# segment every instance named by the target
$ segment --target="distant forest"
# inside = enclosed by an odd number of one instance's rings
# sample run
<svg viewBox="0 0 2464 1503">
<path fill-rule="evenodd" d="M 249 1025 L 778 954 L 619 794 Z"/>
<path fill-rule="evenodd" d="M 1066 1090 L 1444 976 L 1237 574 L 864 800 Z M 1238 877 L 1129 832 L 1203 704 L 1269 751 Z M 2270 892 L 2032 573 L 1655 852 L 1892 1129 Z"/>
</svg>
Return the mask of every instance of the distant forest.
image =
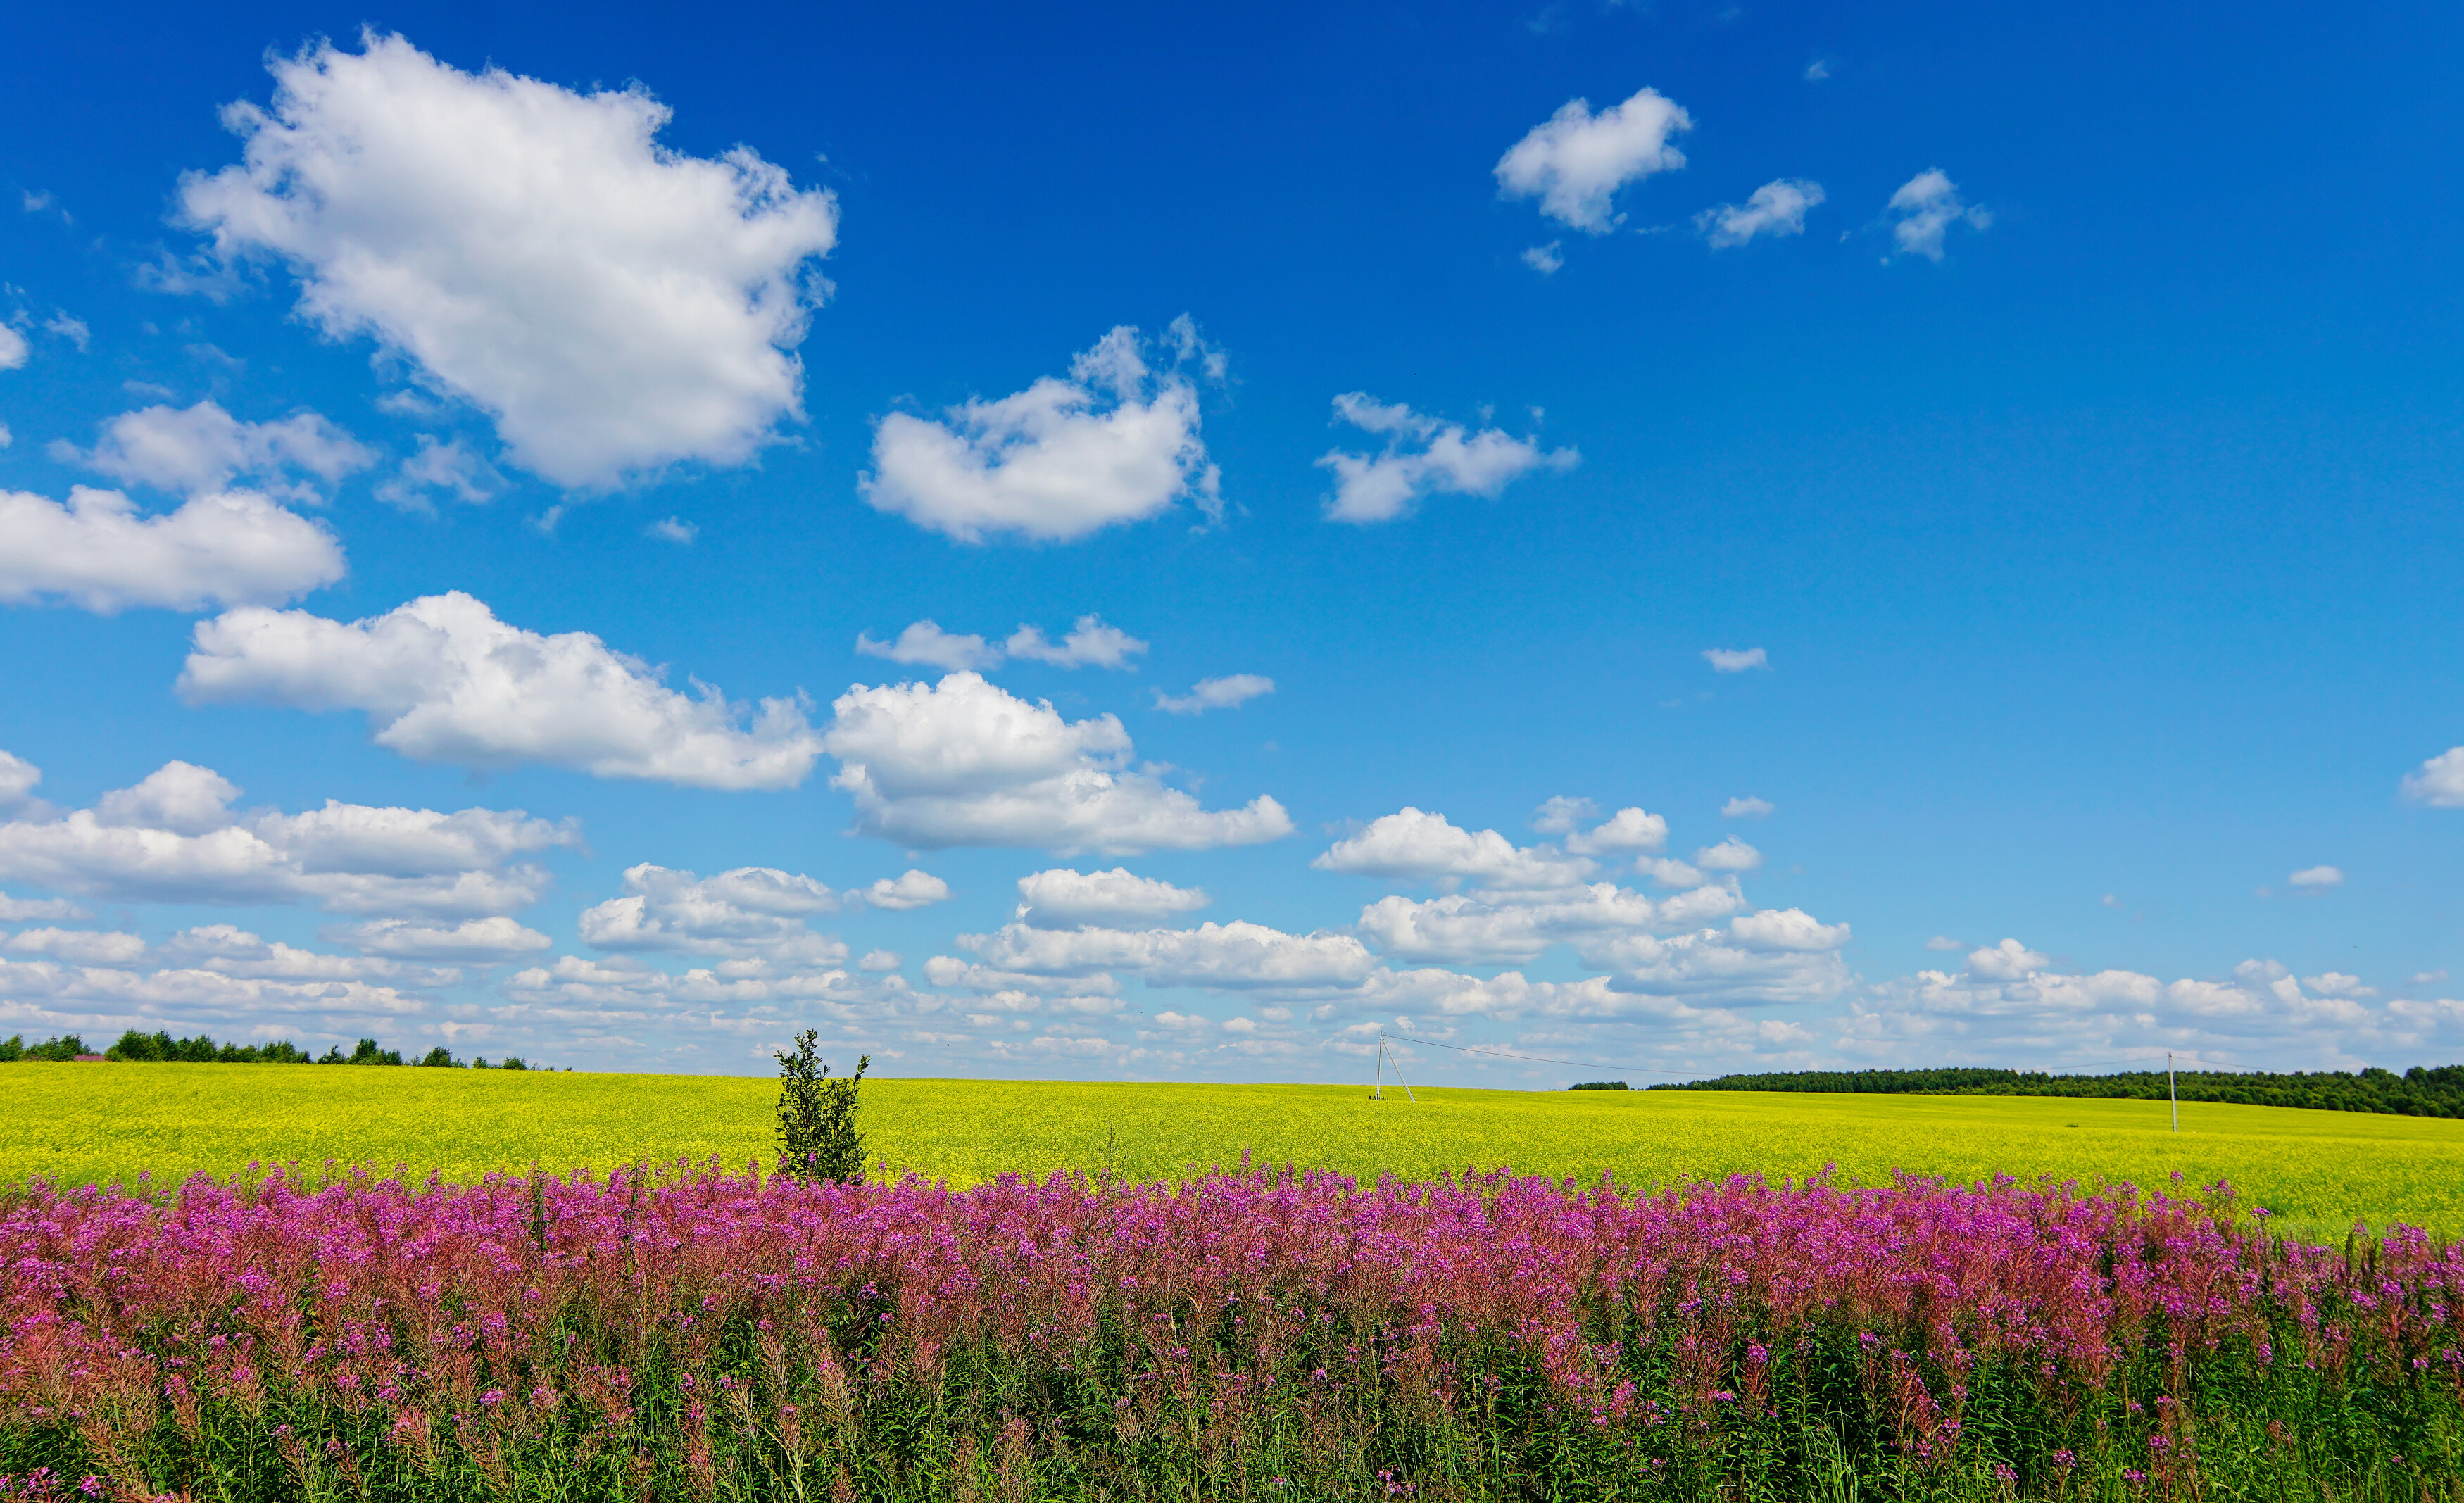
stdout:
<svg viewBox="0 0 2464 1503">
<path fill-rule="evenodd" d="M 2464 1117 L 2464 1064 L 2431 1068 L 2413 1067 L 2402 1074 L 2375 1067 L 2357 1072 L 2181 1072 L 2174 1078 L 2179 1099 L 2425 1116 Z M 2041 1073 L 1982 1068 L 1933 1069 L 1744 1074 L 1648 1086 L 1649 1090 L 2057 1096 L 2163 1100 L 2168 1095 L 2167 1074 L 2161 1070 L 2099 1075 Z"/>
<path fill-rule="evenodd" d="M 347 1055 L 336 1045 L 320 1056 L 311 1054 L 284 1039 L 257 1045 L 219 1044 L 205 1034 L 178 1039 L 165 1030 L 148 1034 L 132 1028 L 100 1055 L 106 1061 L 248 1064 L 294 1064 L 494 1069 L 519 1071 L 551 1069 L 528 1064 L 521 1056 L 510 1056 L 494 1066 L 483 1055 L 465 1064 L 441 1045 L 415 1061 L 407 1061 L 399 1050 L 382 1048 L 376 1039 L 363 1038 Z M 94 1055 L 81 1036 L 74 1033 L 29 1046 L 19 1034 L 0 1042 L 0 1062 L 68 1062 Z"/>
</svg>

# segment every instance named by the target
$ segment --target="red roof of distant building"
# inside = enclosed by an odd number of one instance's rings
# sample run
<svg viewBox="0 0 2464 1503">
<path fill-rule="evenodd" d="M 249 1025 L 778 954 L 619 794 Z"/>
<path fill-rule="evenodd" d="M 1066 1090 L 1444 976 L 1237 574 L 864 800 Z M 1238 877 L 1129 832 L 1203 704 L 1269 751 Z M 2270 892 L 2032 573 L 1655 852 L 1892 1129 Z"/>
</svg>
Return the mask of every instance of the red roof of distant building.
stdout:
<svg viewBox="0 0 2464 1503">
<path fill-rule="evenodd" d="M 74 1056 L 74 1062 L 106 1062 L 107 1056 L 98 1053 L 85 1053 Z"/>
</svg>

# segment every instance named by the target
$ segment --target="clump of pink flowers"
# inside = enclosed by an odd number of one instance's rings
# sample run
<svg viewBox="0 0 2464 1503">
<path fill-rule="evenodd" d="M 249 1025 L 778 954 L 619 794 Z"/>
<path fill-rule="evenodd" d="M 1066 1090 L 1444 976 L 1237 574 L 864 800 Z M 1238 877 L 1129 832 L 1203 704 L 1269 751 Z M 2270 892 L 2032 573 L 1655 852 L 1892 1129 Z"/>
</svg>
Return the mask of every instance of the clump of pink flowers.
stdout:
<svg viewBox="0 0 2464 1503">
<path fill-rule="evenodd" d="M 1259 1492 L 1276 1496 L 1524 1496 L 1536 1490 L 1691 1497 L 1753 1481 L 1783 1489 L 1840 1469 L 1985 1497 L 2193 1491 L 2221 1468 L 2265 1465 L 2345 1487 L 2365 1468 L 2464 1469 L 2464 1252 L 2410 1230 L 2325 1249 L 2275 1241 L 2221 1189 L 2192 1199 L 2053 1185 L 1723 1182 L 1643 1195 L 1501 1175 L 1363 1187 L 1331 1174 L 1222 1173 L 1169 1183 L 812 1184 L 714 1168 L 410 1186 L 390 1181 L 209 1183 L 156 1197 L 36 1187 L 0 1209 L 0 1498 L 395 1497 L 738 1498 Z"/>
</svg>

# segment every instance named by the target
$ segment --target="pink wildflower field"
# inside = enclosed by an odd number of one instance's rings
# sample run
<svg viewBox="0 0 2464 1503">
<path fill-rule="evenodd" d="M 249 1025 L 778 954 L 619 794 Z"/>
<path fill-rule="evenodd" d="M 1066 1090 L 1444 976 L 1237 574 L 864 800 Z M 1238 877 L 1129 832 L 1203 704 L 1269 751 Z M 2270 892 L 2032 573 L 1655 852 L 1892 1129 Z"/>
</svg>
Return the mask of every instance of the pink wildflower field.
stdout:
<svg viewBox="0 0 2464 1503">
<path fill-rule="evenodd" d="M 1333 1175 L 1227 1171 L 1168 1183 L 1003 1180 L 959 1192 L 921 1181 L 840 1186 L 680 1165 L 668 1170 L 410 1185 L 363 1175 L 318 1184 L 275 1175 L 151 1194 L 35 1187 L 0 1207 L 7 1327 L 0 1360 L 0 1497 L 19 1498 L 1797 1497 L 2455 1497 L 2464 1462 L 2464 1251 L 2409 1231 L 2322 1249 L 2275 1239 L 2220 1186 L 2196 1196 L 2015 1183 L 1769 1184 L 1741 1178 L 1644 1195 L 1502 1175 L 1362 1186 Z"/>
</svg>

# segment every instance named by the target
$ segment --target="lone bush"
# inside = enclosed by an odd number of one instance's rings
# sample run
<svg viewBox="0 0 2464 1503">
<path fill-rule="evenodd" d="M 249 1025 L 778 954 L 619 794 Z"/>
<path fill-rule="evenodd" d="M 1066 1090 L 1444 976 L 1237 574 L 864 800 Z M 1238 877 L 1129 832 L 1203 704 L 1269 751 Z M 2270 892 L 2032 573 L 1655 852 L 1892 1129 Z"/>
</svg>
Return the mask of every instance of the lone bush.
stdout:
<svg viewBox="0 0 2464 1503">
<path fill-rule="evenodd" d="M 776 1051 L 783 1085 L 779 1108 L 780 1171 L 805 1182 L 861 1183 L 863 1166 L 863 1139 L 856 1123 L 859 1083 L 869 1064 L 869 1055 L 861 1056 L 853 1075 L 829 1080 L 827 1065 L 818 1058 L 815 1030 L 807 1029 L 796 1036 L 794 1052 Z"/>
</svg>

